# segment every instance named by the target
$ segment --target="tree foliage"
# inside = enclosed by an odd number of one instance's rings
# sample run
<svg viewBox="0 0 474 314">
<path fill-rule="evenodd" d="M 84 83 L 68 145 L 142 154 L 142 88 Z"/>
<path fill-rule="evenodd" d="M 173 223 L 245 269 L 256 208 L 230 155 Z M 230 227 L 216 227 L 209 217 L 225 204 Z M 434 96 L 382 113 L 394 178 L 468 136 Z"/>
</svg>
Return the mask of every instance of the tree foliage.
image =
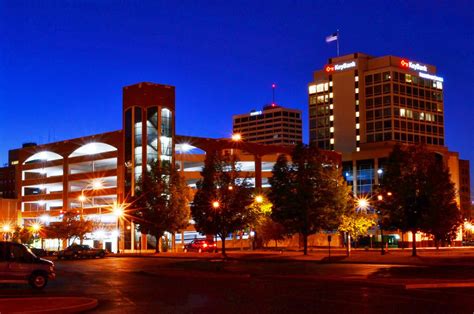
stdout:
<svg viewBox="0 0 474 314">
<path fill-rule="evenodd" d="M 338 228 L 339 231 L 346 232 L 352 236 L 355 239 L 361 236 L 367 235 L 370 228 L 376 225 L 376 216 L 363 211 L 354 210 L 350 212 L 342 215 L 340 219 L 340 224 Z"/>
<path fill-rule="evenodd" d="M 385 218 L 383 222 L 385 226 L 397 228 L 404 232 L 411 231 L 413 235 L 413 255 L 416 256 L 416 244 L 415 233 L 420 231 L 434 235 L 437 240 L 444 240 L 452 238 L 461 221 L 461 215 L 456 203 L 454 186 L 450 179 L 450 173 L 439 156 L 422 146 L 403 146 L 397 145 L 390 154 L 386 164 L 381 186 L 379 193 L 384 197 L 376 206 L 380 209 L 381 215 Z"/>
<path fill-rule="evenodd" d="M 159 241 L 165 231 L 172 232 L 176 232 L 181 230 L 189 224 L 189 209 L 188 205 L 191 198 L 190 189 L 188 188 L 184 179 L 175 168 L 168 161 L 153 161 L 150 165 L 150 169 L 140 178 L 136 193 L 132 200 L 131 207 L 134 218 L 138 223 L 138 230 L 143 233 L 147 233 L 156 237 L 156 252 L 160 251 Z"/>
<path fill-rule="evenodd" d="M 202 179 L 197 182 L 197 190 L 191 208 L 192 217 L 195 222 L 196 230 L 207 235 L 218 235 L 222 241 L 222 254 L 226 255 L 225 246 L 225 239 L 229 234 L 245 228 L 254 222 L 256 213 L 251 206 L 253 200 L 252 195 L 252 190 L 248 178 L 242 178 L 240 170 L 236 166 L 236 159 L 235 155 L 211 153 L 206 154 L 205 164 L 201 173 Z"/>
<path fill-rule="evenodd" d="M 91 220 L 81 219 L 76 213 L 72 212 L 67 212 L 62 215 L 62 220 L 58 222 L 53 222 L 44 227 L 44 233 L 47 238 L 52 238 L 66 240 L 83 239 L 87 233 L 91 233 L 95 227 L 95 223 Z"/>
<path fill-rule="evenodd" d="M 300 145 L 294 149 L 291 165 L 284 155 L 280 155 L 272 171 L 273 176 L 269 179 L 271 186 L 269 198 L 273 205 L 272 218 L 283 225 L 291 233 L 298 233 L 303 236 L 304 254 L 307 254 L 307 237 L 323 229 L 336 229 L 339 224 L 339 217 L 349 209 L 351 204 L 350 189 L 342 178 L 338 165 L 324 157 L 316 147 Z"/>
<path fill-rule="evenodd" d="M 14 231 L 12 235 L 12 241 L 15 242 L 26 244 L 30 244 L 32 243 L 34 238 L 33 234 L 28 228 L 17 226 Z"/>
</svg>

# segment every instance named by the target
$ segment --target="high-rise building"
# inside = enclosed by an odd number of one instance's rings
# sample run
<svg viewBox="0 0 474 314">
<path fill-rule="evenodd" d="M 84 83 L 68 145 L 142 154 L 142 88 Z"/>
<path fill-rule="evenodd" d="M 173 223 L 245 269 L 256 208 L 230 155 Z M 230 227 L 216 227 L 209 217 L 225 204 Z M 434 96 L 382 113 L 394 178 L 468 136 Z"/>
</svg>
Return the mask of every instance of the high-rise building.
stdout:
<svg viewBox="0 0 474 314">
<path fill-rule="evenodd" d="M 466 218 L 470 214 L 469 177 L 469 164 L 459 159 L 459 153 L 449 151 L 445 145 L 444 128 L 443 79 L 437 75 L 435 66 L 394 56 L 373 57 L 362 53 L 355 53 L 330 59 L 323 69 L 314 72 L 313 79 L 309 86 L 309 140 L 320 148 L 334 150 L 342 153 L 343 173 L 346 180 L 352 187 L 356 195 L 371 194 L 379 183 L 384 173 L 384 164 L 395 143 L 415 144 L 424 143 L 427 148 L 440 155 L 451 174 L 451 178 L 458 193 L 457 201 Z"/>
<path fill-rule="evenodd" d="M 263 144 L 269 144 L 292 145 L 302 142 L 302 115 L 300 110 L 285 108 L 274 104 L 265 106 L 261 111 L 254 110 L 246 114 L 233 115 L 233 133 L 239 133 L 244 141 Z"/>
<path fill-rule="evenodd" d="M 444 146 L 443 78 L 436 75 L 436 70 L 434 66 L 394 56 L 373 57 L 362 53 L 356 53 L 329 59 L 323 69 L 314 72 L 313 80 L 309 85 L 310 141 L 316 143 L 319 148 L 335 150 L 345 153 L 363 150 L 365 144 L 395 141 L 406 143 L 425 143 L 431 145 Z"/>
</svg>

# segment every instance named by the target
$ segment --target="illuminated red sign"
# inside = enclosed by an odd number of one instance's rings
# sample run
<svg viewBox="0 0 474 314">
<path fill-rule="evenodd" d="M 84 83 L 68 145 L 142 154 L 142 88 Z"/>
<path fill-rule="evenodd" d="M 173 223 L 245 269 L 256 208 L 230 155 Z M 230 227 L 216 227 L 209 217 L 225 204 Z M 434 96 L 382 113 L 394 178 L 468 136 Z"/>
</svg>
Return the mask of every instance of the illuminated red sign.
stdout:
<svg viewBox="0 0 474 314">
<path fill-rule="evenodd" d="M 335 70 L 334 66 L 330 65 L 328 65 L 325 67 L 325 71 L 329 73 L 329 72 L 333 72 Z"/>
<path fill-rule="evenodd" d="M 408 60 L 404 59 L 403 58 L 400 62 L 400 66 L 404 68 L 411 69 L 415 71 L 422 71 L 427 72 L 428 70 L 427 66 L 419 63 L 412 62 Z"/>
</svg>

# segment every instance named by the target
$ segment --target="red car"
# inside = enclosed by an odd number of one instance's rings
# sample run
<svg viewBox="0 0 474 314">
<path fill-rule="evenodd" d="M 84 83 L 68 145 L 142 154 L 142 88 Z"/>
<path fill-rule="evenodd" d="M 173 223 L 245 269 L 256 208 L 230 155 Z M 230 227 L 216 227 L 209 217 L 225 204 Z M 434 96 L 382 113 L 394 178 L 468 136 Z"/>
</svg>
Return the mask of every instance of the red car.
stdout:
<svg viewBox="0 0 474 314">
<path fill-rule="evenodd" d="M 193 251 L 201 253 L 202 252 L 212 252 L 217 251 L 217 245 L 213 240 L 199 239 L 194 239 L 193 241 L 189 243 L 184 246 L 184 252 L 189 252 Z"/>
</svg>

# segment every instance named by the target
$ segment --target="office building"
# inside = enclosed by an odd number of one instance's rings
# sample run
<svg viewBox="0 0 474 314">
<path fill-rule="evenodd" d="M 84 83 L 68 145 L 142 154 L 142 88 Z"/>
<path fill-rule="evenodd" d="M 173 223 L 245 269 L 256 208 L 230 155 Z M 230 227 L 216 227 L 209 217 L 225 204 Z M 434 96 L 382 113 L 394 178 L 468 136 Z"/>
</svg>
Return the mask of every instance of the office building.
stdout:
<svg viewBox="0 0 474 314">
<path fill-rule="evenodd" d="M 241 135 L 243 141 L 264 144 L 290 145 L 294 145 L 302 142 L 302 115 L 300 110 L 286 108 L 273 104 L 269 104 L 259 111 L 254 110 L 247 114 L 233 115 L 233 133 Z"/>
<path fill-rule="evenodd" d="M 344 177 L 353 188 L 355 195 L 370 195 L 378 184 L 384 173 L 384 163 L 396 143 L 407 144 L 426 144 L 427 148 L 440 155 L 450 171 L 452 180 L 458 193 L 457 201 L 465 217 L 470 213 L 469 176 L 469 163 L 459 159 L 459 153 L 449 151 L 445 144 L 443 88 L 443 78 L 438 75 L 435 66 L 395 56 L 373 57 L 360 53 L 331 58 L 323 68 L 314 72 L 313 79 L 308 85 L 309 99 L 309 140 L 322 149 L 334 150 L 342 153 Z"/>
</svg>

